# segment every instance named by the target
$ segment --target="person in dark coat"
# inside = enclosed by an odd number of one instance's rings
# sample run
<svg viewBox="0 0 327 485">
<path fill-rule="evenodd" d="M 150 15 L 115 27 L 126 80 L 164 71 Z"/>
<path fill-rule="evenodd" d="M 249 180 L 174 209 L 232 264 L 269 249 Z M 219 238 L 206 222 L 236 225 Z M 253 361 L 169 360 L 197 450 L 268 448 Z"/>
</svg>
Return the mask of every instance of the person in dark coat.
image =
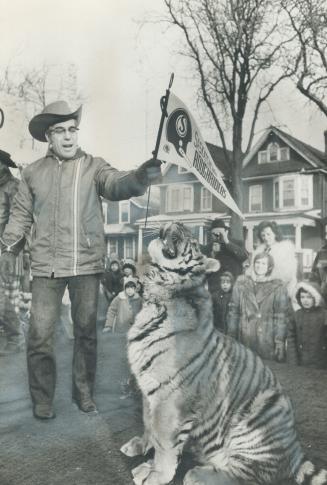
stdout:
<svg viewBox="0 0 327 485">
<path fill-rule="evenodd" d="M 23 274 L 22 267 L 22 258 L 19 258 L 16 265 L 15 272 L 11 279 L 7 282 L 1 281 L 1 290 L 3 294 L 1 299 L 0 312 L 0 322 L 5 330 L 7 338 L 6 346 L 0 351 L 0 355 L 7 355 L 12 353 L 19 352 L 22 348 L 22 335 L 20 322 L 16 306 L 18 299 L 20 288 L 20 278 Z M 10 154 L 0 149 L 0 238 L 9 219 L 10 209 L 20 181 L 12 175 L 9 167 L 14 168 L 18 168 L 11 158 Z"/>
<path fill-rule="evenodd" d="M 232 292 L 234 282 L 234 278 L 231 272 L 226 271 L 220 275 L 220 290 L 212 295 L 213 305 L 214 325 L 220 332 L 227 333 L 227 316 L 229 311 Z"/>
<path fill-rule="evenodd" d="M 212 221 L 211 228 L 211 242 L 207 245 L 201 247 L 202 253 L 208 257 L 216 259 L 220 262 L 220 269 L 216 272 L 210 273 L 207 278 L 208 284 L 208 288 L 211 294 L 218 292 L 220 288 L 220 277 L 223 272 L 228 271 L 232 274 L 235 279 L 243 272 L 243 268 L 242 263 L 248 258 L 248 254 L 242 242 L 232 241 L 228 235 L 228 228 L 222 219 L 216 219 Z"/>
<path fill-rule="evenodd" d="M 274 263 L 273 258 L 268 253 L 260 253 L 255 256 L 253 264 L 253 272 L 249 275 L 241 275 L 236 281 L 233 290 L 229 313 L 227 319 L 227 333 L 255 352 L 263 359 L 283 361 L 285 357 L 285 347 L 287 331 L 288 297 L 287 290 L 282 281 L 271 277 Z"/>
<path fill-rule="evenodd" d="M 108 305 L 109 306 L 113 299 L 123 290 L 124 286 L 124 276 L 120 266 L 120 262 L 118 258 L 112 258 L 110 261 L 108 270 L 103 274 L 101 281 L 104 292 Z"/>
<path fill-rule="evenodd" d="M 296 311 L 288 326 L 287 347 L 288 363 L 295 365 L 300 365 L 317 368 L 327 368 L 327 312 L 318 283 L 311 281 L 303 281 L 297 284 L 296 294 L 296 298 L 301 308 Z"/>
</svg>

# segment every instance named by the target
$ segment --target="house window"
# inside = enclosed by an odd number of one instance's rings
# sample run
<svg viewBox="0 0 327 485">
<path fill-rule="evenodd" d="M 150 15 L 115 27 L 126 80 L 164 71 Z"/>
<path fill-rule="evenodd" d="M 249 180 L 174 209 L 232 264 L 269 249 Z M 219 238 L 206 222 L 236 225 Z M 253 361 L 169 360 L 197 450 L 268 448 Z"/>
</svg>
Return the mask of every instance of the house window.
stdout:
<svg viewBox="0 0 327 485">
<path fill-rule="evenodd" d="M 289 147 L 280 147 L 278 143 L 277 142 L 273 142 L 268 145 L 267 150 L 259 151 L 258 154 L 258 163 L 261 164 L 272 162 L 279 162 L 286 161 L 290 159 L 290 151 Z"/>
<path fill-rule="evenodd" d="M 299 174 L 291 176 L 282 176 L 274 181 L 274 209 L 304 209 L 311 208 L 313 204 L 313 182 L 312 175 L 304 175 Z"/>
<path fill-rule="evenodd" d="M 130 202 L 128 201 L 120 201 L 119 204 L 119 223 L 129 223 L 130 221 Z"/>
<path fill-rule="evenodd" d="M 189 185 L 180 185 L 176 186 L 170 186 L 167 191 L 167 212 L 192 211 L 193 209 L 193 186 Z"/>
<path fill-rule="evenodd" d="M 295 207 L 295 179 L 284 179 L 282 182 L 282 206 L 287 208 L 291 207 Z"/>
<path fill-rule="evenodd" d="M 280 182 L 276 181 L 274 183 L 274 205 L 275 209 L 279 209 L 279 183 Z"/>
<path fill-rule="evenodd" d="M 135 240 L 131 238 L 129 238 L 124 240 L 124 258 L 126 259 L 131 258 L 129 259 L 134 259 L 135 257 Z"/>
<path fill-rule="evenodd" d="M 209 190 L 204 187 L 202 187 L 201 190 L 201 210 L 204 211 L 212 210 L 212 194 Z"/>
<path fill-rule="evenodd" d="M 278 161 L 278 152 L 279 148 L 278 143 L 274 142 L 275 143 L 270 143 L 269 147 L 268 145 L 269 155 L 269 161 L 271 162 Z"/>
<path fill-rule="evenodd" d="M 117 256 L 118 252 L 118 243 L 117 239 L 109 239 L 107 247 L 108 255 L 116 254 Z"/>
<path fill-rule="evenodd" d="M 252 185 L 254 186 L 250 186 L 249 193 L 249 211 L 252 212 L 257 212 L 262 211 L 262 186 L 260 185 Z"/>
</svg>

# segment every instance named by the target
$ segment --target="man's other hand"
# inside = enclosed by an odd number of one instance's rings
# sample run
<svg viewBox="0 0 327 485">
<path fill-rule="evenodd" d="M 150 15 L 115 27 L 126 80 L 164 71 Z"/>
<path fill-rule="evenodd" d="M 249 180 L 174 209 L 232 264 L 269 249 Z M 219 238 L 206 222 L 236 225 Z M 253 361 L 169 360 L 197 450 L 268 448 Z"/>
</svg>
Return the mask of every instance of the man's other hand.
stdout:
<svg viewBox="0 0 327 485">
<path fill-rule="evenodd" d="M 16 264 L 16 256 L 12 253 L 8 252 L 4 252 L 0 257 L 0 279 L 5 283 L 10 283 L 12 280 L 15 274 Z"/>
<path fill-rule="evenodd" d="M 151 184 L 153 181 L 157 181 L 161 176 L 161 161 L 156 159 L 152 159 L 143 163 L 136 171 L 136 175 L 139 180 L 143 183 L 147 184 Z"/>
</svg>

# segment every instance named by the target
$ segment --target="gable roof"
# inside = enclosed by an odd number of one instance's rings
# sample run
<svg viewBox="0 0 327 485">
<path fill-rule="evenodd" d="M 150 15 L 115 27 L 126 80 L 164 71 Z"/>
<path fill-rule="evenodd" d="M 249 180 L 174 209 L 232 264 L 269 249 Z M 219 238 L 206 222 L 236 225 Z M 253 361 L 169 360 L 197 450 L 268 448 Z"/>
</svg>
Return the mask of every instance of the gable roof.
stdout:
<svg viewBox="0 0 327 485">
<path fill-rule="evenodd" d="M 209 150 L 211 156 L 221 176 L 225 179 L 230 179 L 232 174 L 230 164 L 226 161 L 224 151 L 222 147 L 213 144 L 208 142 L 205 142 Z M 165 175 L 173 163 L 167 163 L 163 165 L 162 173 Z M 231 155 L 233 153 L 229 150 L 226 151 Z"/>
<path fill-rule="evenodd" d="M 307 144 L 287 133 L 271 125 L 260 138 L 257 142 L 245 157 L 243 161 L 243 168 L 245 168 L 266 141 L 271 132 L 273 133 L 284 141 L 288 145 L 299 154 L 314 168 L 327 168 L 327 162 L 325 153 Z"/>
</svg>

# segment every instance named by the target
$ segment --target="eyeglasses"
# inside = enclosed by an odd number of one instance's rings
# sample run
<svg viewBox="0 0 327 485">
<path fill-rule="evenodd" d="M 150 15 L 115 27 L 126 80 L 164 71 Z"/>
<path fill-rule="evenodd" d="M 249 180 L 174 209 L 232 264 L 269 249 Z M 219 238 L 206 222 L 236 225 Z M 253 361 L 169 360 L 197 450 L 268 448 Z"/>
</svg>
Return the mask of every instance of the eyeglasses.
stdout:
<svg viewBox="0 0 327 485">
<path fill-rule="evenodd" d="M 77 133 L 78 130 L 79 132 L 79 128 L 75 127 L 71 127 L 66 130 L 65 128 L 61 127 L 56 127 L 51 129 L 48 131 L 52 134 L 54 133 L 58 135 L 62 135 L 66 133 L 67 132 L 72 135 Z"/>
</svg>

